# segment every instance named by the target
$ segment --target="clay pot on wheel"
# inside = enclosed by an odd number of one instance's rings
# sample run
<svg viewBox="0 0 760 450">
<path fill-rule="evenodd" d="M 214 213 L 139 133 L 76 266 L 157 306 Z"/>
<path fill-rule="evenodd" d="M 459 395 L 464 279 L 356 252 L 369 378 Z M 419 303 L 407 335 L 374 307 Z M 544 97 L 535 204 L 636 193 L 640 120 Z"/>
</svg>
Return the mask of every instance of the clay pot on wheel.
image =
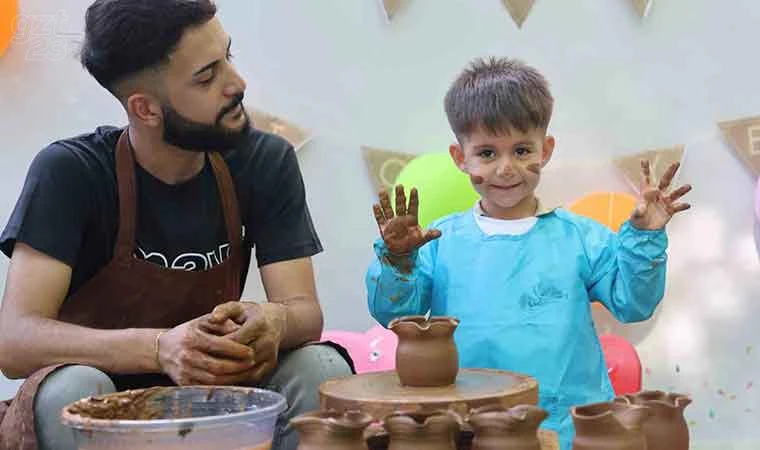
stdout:
<svg viewBox="0 0 760 450">
<path fill-rule="evenodd" d="M 619 402 L 606 402 L 573 407 L 571 413 L 575 429 L 575 437 L 573 441 L 573 450 L 647 450 L 646 443 L 642 429 L 642 425 L 652 412 L 648 407 Z"/>
<path fill-rule="evenodd" d="M 454 411 L 447 411 L 419 412 L 408 413 L 402 412 L 396 412 L 384 418 L 384 426 L 389 435 L 390 440 L 388 446 L 388 450 L 456 450 L 456 437 L 461 429 L 462 420 Z"/>
<path fill-rule="evenodd" d="M 683 414 L 684 410 L 691 402 L 690 398 L 681 394 L 652 390 L 654 391 L 643 391 L 633 394 L 627 394 L 619 397 L 614 401 L 650 407 L 653 416 L 643 423 L 642 429 L 647 443 L 647 450 L 689 450 L 689 430 Z"/>
<path fill-rule="evenodd" d="M 540 423 L 549 415 L 545 410 L 533 405 L 519 405 L 509 408 L 498 404 L 481 407 L 471 411 L 468 420 L 473 430 L 474 435 L 471 450 L 500 450 L 504 449 L 517 450 L 542 450 L 538 436 L 538 430 Z"/>
<path fill-rule="evenodd" d="M 329 411 L 316 411 L 300 415 L 290 420 L 290 424 L 295 427 L 300 436 L 299 450 L 368 450 L 363 434 L 366 427 L 374 421 L 370 415 L 357 411 L 349 411 L 342 413 L 331 410 Z"/>
<path fill-rule="evenodd" d="M 395 319 L 389 323 L 388 328 L 398 336 L 398 344 L 396 352 L 396 370 L 402 385 L 414 387 L 438 387 L 451 385 L 455 382 L 459 367 L 458 353 L 453 335 L 459 323 L 457 319 L 449 317 L 432 317 L 427 319 L 423 316 L 406 316 Z"/>
</svg>

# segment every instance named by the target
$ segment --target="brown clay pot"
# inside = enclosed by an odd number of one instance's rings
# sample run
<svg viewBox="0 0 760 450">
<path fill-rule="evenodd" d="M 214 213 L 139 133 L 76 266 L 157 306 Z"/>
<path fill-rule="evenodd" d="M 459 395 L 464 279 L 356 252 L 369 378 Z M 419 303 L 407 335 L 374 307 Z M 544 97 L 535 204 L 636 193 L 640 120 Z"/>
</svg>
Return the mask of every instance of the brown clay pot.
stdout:
<svg viewBox="0 0 760 450">
<path fill-rule="evenodd" d="M 449 317 L 432 317 L 428 320 L 423 316 L 406 316 L 395 319 L 389 323 L 388 328 L 398 336 L 398 344 L 396 352 L 396 370 L 402 385 L 414 387 L 438 387 L 451 385 L 455 382 L 459 367 L 458 353 L 453 336 L 455 330 L 459 323 L 457 319 Z"/>
<path fill-rule="evenodd" d="M 540 424 L 548 415 L 546 411 L 534 405 L 517 405 L 510 408 L 498 404 L 481 407 L 471 411 L 468 420 L 473 429 L 474 435 L 471 450 L 500 450 L 504 449 L 517 450 L 540 450 L 541 446 L 538 437 L 538 428 Z"/>
<path fill-rule="evenodd" d="M 419 412 L 410 413 L 398 412 L 394 413 L 384 418 L 384 426 L 389 435 L 388 450 L 456 450 L 456 438 L 462 426 L 462 420 L 454 411 L 447 411 Z"/>
<path fill-rule="evenodd" d="M 617 398 L 616 402 L 625 402 L 635 405 L 641 405 L 649 407 L 652 411 L 651 418 L 644 422 L 642 428 L 647 444 L 647 450 L 689 450 L 689 430 L 683 414 L 684 410 L 692 401 L 689 397 L 680 394 L 653 390 L 651 391 L 643 391 L 633 394 L 628 394 Z"/>
<path fill-rule="evenodd" d="M 575 436 L 573 442 L 573 450 L 647 450 L 646 443 L 642 429 L 642 425 L 652 412 L 649 407 L 619 402 L 606 402 L 573 407 L 571 413 L 575 429 Z"/>
<path fill-rule="evenodd" d="M 370 415 L 357 411 L 348 411 L 343 413 L 331 410 L 310 412 L 300 415 L 290 420 L 290 424 L 295 427 L 301 439 L 297 450 L 367 450 L 367 445 L 363 435 L 364 430 L 374 420 Z"/>
</svg>

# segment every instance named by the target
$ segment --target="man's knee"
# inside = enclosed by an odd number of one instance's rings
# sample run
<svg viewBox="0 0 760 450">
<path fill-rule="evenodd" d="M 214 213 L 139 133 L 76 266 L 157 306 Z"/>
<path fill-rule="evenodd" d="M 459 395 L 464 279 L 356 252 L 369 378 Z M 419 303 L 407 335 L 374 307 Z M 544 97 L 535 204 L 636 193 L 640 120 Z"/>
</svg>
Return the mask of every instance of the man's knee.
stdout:
<svg viewBox="0 0 760 450">
<path fill-rule="evenodd" d="M 58 402 L 65 397 L 70 403 L 88 396 L 110 393 L 115 392 L 115 386 L 107 374 L 93 367 L 78 365 L 74 365 L 61 368 L 52 373 L 41 383 L 34 403 L 40 407 L 52 401 Z"/>
<path fill-rule="evenodd" d="M 278 378 L 297 379 L 303 387 L 312 387 L 316 389 L 326 380 L 351 374 L 350 366 L 337 350 L 327 345 L 310 345 L 290 352 L 282 360 L 278 368 Z"/>
<path fill-rule="evenodd" d="M 351 374 L 350 367 L 343 357 L 332 347 L 325 345 L 309 345 L 287 353 L 283 356 L 269 382 L 267 387 L 278 391 L 286 396 L 292 413 L 301 411 L 318 408 L 318 388 L 326 380 Z"/>
<path fill-rule="evenodd" d="M 89 366 L 73 365 L 61 368 L 48 375 L 40 385 L 35 398 L 34 409 L 36 432 L 41 450 L 62 449 L 66 450 L 75 448 L 73 437 L 67 428 L 60 422 L 60 415 L 63 408 L 69 404 L 85 397 L 115 392 L 114 384 L 104 372 Z"/>
</svg>

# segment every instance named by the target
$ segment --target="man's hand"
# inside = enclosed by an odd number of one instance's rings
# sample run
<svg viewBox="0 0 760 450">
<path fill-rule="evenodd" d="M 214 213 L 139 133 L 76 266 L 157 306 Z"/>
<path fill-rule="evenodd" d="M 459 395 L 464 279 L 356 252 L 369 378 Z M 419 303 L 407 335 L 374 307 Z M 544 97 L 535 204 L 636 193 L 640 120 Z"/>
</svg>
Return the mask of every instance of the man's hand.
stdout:
<svg viewBox="0 0 760 450">
<path fill-rule="evenodd" d="M 226 333 L 224 337 L 240 344 L 246 345 L 253 349 L 255 362 L 254 367 L 242 374 L 235 380 L 234 384 L 246 384 L 257 383 L 274 370 L 277 366 L 280 343 L 285 332 L 286 320 L 286 310 L 284 305 L 274 303 L 258 304 L 260 303 L 232 301 L 217 306 L 208 317 L 208 323 L 212 326 L 222 326 L 230 321 L 239 327 L 230 333 Z"/>
<path fill-rule="evenodd" d="M 239 378 L 241 373 L 245 373 L 255 367 L 256 362 L 253 349 L 245 345 L 217 334 L 235 333 L 237 326 L 230 322 L 222 321 L 212 326 L 206 323 L 211 315 L 207 315 L 180 325 L 169 330 L 159 338 L 158 346 L 159 350 L 158 359 L 162 370 L 178 385 L 225 385 L 232 384 Z"/>
</svg>

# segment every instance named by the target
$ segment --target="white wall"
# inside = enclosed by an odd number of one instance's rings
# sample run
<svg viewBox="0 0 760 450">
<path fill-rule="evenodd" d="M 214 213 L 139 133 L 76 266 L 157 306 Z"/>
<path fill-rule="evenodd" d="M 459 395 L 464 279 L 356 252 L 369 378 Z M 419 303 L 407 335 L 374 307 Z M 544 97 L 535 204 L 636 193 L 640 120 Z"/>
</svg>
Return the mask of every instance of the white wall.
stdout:
<svg viewBox="0 0 760 450">
<path fill-rule="evenodd" d="M 369 210 L 373 196 L 359 147 L 366 144 L 416 153 L 445 150 L 450 140 L 441 100 L 450 81 L 470 58 L 489 54 L 519 56 L 543 71 L 552 84 L 557 106 L 552 128 L 559 146 L 541 192 L 547 197 L 566 202 L 593 190 L 626 190 L 609 162 L 613 156 L 682 143 L 688 146 L 680 181 L 694 183 L 693 210 L 672 222 L 669 283 L 665 301 L 652 322 L 617 329 L 637 343 L 647 369 L 646 386 L 690 392 L 696 400 L 687 410 L 695 439 L 729 449 L 728 443 L 758 442 L 758 387 L 746 387 L 760 371 L 760 349 L 747 349 L 760 339 L 757 323 L 760 307 L 753 301 L 760 293 L 757 257 L 752 240 L 752 196 L 754 180 L 721 141 L 715 122 L 760 113 L 760 99 L 754 87 L 760 67 L 754 45 L 760 40 L 760 1 L 656 0 L 649 18 L 640 21 L 627 0 L 539 0 L 520 31 L 497 0 L 410 0 L 392 25 L 386 24 L 375 0 L 219 0 L 220 16 L 231 35 L 237 64 L 249 82 L 248 103 L 287 117 L 315 131 L 315 139 L 299 153 L 314 219 L 327 251 L 315 258 L 319 287 L 329 327 L 363 331 L 373 323 L 366 312 L 363 275 L 376 229 Z M 116 103 L 87 76 L 70 53 L 63 60 L 27 61 L 32 42 L 13 46 L 0 62 L 0 133 L 4 151 L 0 168 L 0 218 L 4 223 L 17 197 L 27 166 L 37 150 L 53 139 L 86 131 L 102 123 L 121 124 L 124 118 Z M 68 17 L 61 31 L 81 31 L 86 0 L 68 0 L 65 5 L 51 0 L 22 0 L 22 14 L 53 14 L 62 9 Z M 261 289 L 253 283 L 247 293 L 260 297 Z M 0 393 L 10 391 L 12 385 L 0 383 Z"/>
</svg>

